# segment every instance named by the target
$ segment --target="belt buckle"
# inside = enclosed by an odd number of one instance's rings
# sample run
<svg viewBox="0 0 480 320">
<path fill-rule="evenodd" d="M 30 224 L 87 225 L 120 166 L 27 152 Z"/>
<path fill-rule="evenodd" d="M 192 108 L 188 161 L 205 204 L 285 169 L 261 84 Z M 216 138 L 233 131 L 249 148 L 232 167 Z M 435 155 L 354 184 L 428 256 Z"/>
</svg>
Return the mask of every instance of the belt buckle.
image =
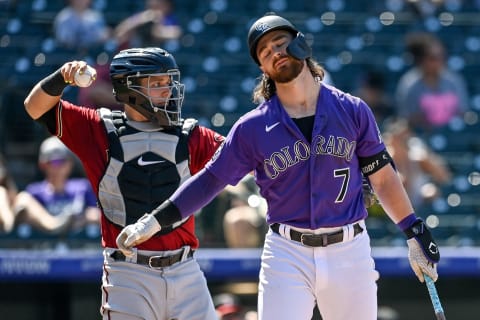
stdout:
<svg viewBox="0 0 480 320">
<path fill-rule="evenodd" d="M 302 233 L 300 239 L 301 244 L 305 246 L 312 247 L 326 247 L 328 244 L 328 234 L 308 234 Z M 320 244 L 319 242 L 318 244 L 316 240 L 321 240 Z M 309 243 L 309 239 L 314 241 Z"/>
<path fill-rule="evenodd" d="M 301 244 L 305 246 L 311 246 L 307 244 L 306 245 L 305 240 L 309 234 L 306 234 L 302 233 L 300 239 Z"/>
<path fill-rule="evenodd" d="M 158 256 L 158 255 L 156 256 L 150 256 L 148 260 L 148 265 L 150 268 L 157 269 L 161 268 L 162 267 L 157 267 L 152 265 L 152 260 L 158 258 L 162 258 L 162 256 Z"/>
</svg>

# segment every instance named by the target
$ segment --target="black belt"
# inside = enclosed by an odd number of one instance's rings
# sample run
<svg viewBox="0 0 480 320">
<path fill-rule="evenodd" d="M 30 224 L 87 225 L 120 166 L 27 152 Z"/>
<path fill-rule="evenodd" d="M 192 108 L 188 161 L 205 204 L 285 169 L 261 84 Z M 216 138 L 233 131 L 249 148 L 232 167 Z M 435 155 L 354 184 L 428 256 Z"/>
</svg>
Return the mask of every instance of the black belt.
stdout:
<svg viewBox="0 0 480 320">
<path fill-rule="evenodd" d="M 302 233 L 296 230 L 290 229 L 290 239 L 301 243 L 304 245 L 312 247 L 325 247 L 332 244 L 338 243 L 343 241 L 343 229 L 336 232 L 326 234 L 322 234 Z M 353 224 L 354 236 L 355 236 L 362 232 L 363 230 L 359 223 Z M 269 226 L 275 233 L 281 235 L 279 231 L 280 225 L 279 223 L 275 223 Z"/>
<path fill-rule="evenodd" d="M 181 252 L 168 256 L 157 256 L 153 255 L 153 256 L 144 255 L 137 253 L 137 259 L 136 263 L 139 264 L 148 266 L 152 268 L 161 268 L 168 267 L 176 263 L 181 261 L 184 254 L 184 250 L 188 250 L 184 248 Z M 119 250 L 114 250 L 109 256 L 116 261 L 126 261 L 127 257 Z M 186 258 L 193 257 L 194 252 L 195 251 L 190 249 Z"/>
</svg>

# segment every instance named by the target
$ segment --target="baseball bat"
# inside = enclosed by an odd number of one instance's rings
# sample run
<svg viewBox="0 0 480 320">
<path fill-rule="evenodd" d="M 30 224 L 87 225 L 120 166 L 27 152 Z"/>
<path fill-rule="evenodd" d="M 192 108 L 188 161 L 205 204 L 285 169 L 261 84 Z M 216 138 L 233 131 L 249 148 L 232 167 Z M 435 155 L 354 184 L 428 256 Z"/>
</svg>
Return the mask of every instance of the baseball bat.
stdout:
<svg viewBox="0 0 480 320">
<path fill-rule="evenodd" d="M 434 283 L 433 279 L 428 276 L 429 275 L 424 275 L 425 282 L 430 296 L 436 317 L 437 320 L 446 320 L 445 314 L 441 304 L 439 296 Z"/>
</svg>

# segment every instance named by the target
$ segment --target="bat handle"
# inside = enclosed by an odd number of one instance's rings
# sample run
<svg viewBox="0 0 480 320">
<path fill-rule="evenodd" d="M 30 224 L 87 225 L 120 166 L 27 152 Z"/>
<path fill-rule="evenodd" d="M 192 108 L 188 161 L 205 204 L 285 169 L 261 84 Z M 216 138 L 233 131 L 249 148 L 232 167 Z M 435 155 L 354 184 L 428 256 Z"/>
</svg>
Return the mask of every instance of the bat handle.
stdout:
<svg viewBox="0 0 480 320">
<path fill-rule="evenodd" d="M 424 273 L 424 277 L 425 281 L 432 303 L 436 316 L 437 320 L 446 320 L 442 306 L 435 286 L 434 282 L 432 278 L 425 274 Z"/>
</svg>

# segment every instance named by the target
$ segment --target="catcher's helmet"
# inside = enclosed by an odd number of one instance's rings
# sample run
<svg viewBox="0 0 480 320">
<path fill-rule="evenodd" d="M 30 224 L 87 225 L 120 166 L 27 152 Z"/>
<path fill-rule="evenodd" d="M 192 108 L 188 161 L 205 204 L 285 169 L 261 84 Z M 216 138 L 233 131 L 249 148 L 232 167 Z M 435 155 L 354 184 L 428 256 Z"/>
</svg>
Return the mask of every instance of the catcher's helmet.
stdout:
<svg viewBox="0 0 480 320">
<path fill-rule="evenodd" d="M 152 121 L 157 123 L 161 126 L 166 127 L 181 125 L 182 121 L 181 116 L 181 109 L 184 98 L 184 85 L 180 83 L 180 71 L 173 56 L 165 50 L 160 48 L 152 47 L 150 48 L 137 48 L 122 50 L 113 57 L 110 67 L 110 76 L 113 86 L 113 92 L 116 100 L 129 105 Z M 167 75 L 170 77 L 170 83 L 165 87 L 159 88 L 164 90 L 168 88 L 170 94 L 168 98 L 159 103 L 157 98 L 151 96 L 149 92 L 158 88 L 143 87 L 143 92 L 140 83 L 140 78 L 148 78 L 152 76 L 164 76 Z"/>
<path fill-rule="evenodd" d="M 269 32 L 276 30 L 285 30 L 290 32 L 294 37 L 294 38 L 287 48 L 287 53 L 300 60 L 306 59 L 311 56 L 311 48 L 306 41 L 304 36 L 291 22 L 284 18 L 279 16 L 272 12 L 268 12 L 262 17 L 255 21 L 250 28 L 247 39 L 250 53 L 251 56 L 256 63 L 260 65 L 256 52 L 257 46 L 260 38 Z"/>
</svg>

